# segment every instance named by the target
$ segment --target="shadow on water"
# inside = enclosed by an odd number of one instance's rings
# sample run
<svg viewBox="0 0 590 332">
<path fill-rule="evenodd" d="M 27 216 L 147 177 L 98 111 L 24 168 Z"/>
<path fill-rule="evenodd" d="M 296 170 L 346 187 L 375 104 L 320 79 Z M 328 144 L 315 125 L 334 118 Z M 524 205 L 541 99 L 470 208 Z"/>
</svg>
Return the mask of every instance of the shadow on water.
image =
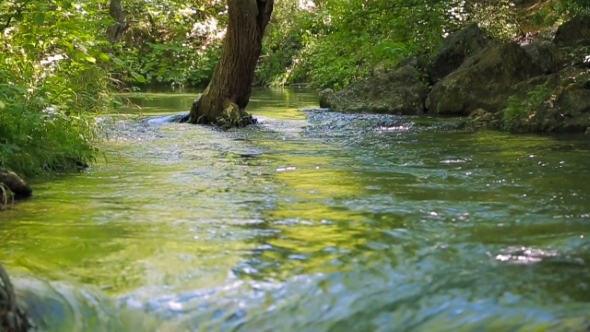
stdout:
<svg viewBox="0 0 590 332">
<path fill-rule="evenodd" d="M 452 120 L 361 114 L 342 114 L 313 109 L 317 94 L 302 90 L 258 90 L 248 109 L 261 120 L 259 126 L 227 131 L 152 120 L 157 116 L 184 112 L 194 97 L 189 94 L 152 94 L 143 103 L 142 120 L 118 120 L 111 124 L 103 146 L 107 158 L 82 174 L 58 177 L 36 185 L 36 198 L 0 215 L 0 254 L 35 316 L 53 331 L 110 331 L 115 330 L 200 331 L 435 331 L 529 330 L 582 331 L 590 322 L 590 247 L 585 237 L 590 236 L 590 169 L 586 166 L 590 151 L 587 137 L 516 136 L 491 132 L 471 133 L 455 130 Z"/>
</svg>

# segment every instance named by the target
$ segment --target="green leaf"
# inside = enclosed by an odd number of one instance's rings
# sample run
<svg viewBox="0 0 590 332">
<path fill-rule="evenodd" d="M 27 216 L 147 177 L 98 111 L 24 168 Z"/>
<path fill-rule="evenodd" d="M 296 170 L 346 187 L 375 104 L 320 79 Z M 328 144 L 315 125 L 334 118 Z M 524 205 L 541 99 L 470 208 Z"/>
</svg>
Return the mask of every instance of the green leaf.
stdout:
<svg viewBox="0 0 590 332">
<path fill-rule="evenodd" d="M 100 52 L 99 57 L 102 61 L 107 62 L 111 59 L 110 58 L 107 54 L 103 53 L 101 53 Z"/>
<path fill-rule="evenodd" d="M 131 72 L 132 77 L 138 82 L 143 83 L 147 82 L 144 76 L 139 74 L 135 72 Z"/>
<path fill-rule="evenodd" d="M 20 147 L 14 144 L 9 143 L 7 144 L 0 144 L 4 149 L 10 151 L 10 152 L 15 151 L 20 151 L 21 149 Z"/>
<path fill-rule="evenodd" d="M 41 12 L 37 12 L 39 13 L 36 13 L 33 19 L 36 24 L 39 25 L 43 25 L 45 21 L 45 13 Z"/>
<path fill-rule="evenodd" d="M 118 65 L 120 66 L 124 66 L 125 64 L 126 63 L 122 60 L 118 58 L 113 58 L 113 62 Z"/>
<path fill-rule="evenodd" d="M 85 60 L 92 63 L 96 63 L 96 59 L 94 57 L 90 56 L 87 56 L 86 55 Z"/>
<path fill-rule="evenodd" d="M 74 45 L 72 43 L 65 41 L 64 40 L 63 45 L 66 46 L 71 52 L 74 48 Z"/>
</svg>

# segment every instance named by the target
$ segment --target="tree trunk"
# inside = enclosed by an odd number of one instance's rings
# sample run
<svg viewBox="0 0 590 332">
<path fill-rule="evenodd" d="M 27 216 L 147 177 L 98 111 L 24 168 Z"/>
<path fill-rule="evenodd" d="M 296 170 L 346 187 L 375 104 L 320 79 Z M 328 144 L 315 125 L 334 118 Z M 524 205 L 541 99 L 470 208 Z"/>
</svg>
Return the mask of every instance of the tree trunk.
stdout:
<svg viewBox="0 0 590 332">
<path fill-rule="evenodd" d="M 272 14 L 274 0 L 228 0 L 229 21 L 222 52 L 221 58 L 216 67 L 211 81 L 199 99 L 194 101 L 186 121 L 193 124 L 216 124 L 224 126 L 244 126 L 256 122 L 245 110 L 250 98 L 256 65 L 261 52 L 263 34 Z"/>
<path fill-rule="evenodd" d="M 126 20 L 126 15 L 123 9 L 121 4 L 121 0 L 111 0 L 109 8 L 109 14 L 115 21 L 114 25 L 108 28 L 107 33 L 109 41 L 114 44 L 119 42 L 124 32 L 129 28 L 129 24 Z"/>
</svg>

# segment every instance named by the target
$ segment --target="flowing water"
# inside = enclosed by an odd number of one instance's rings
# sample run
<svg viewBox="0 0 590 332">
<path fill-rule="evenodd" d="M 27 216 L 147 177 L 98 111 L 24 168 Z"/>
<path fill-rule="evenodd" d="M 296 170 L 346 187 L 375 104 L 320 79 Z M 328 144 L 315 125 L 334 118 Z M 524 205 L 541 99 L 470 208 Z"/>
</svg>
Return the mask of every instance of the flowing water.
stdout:
<svg viewBox="0 0 590 332">
<path fill-rule="evenodd" d="M 317 94 L 300 90 L 256 91 L 248 110 L 261 120 L 259 125 L 225 132 L 206 127 L 154 121 L 154 116 L 186 111 L 194 95 L 178 93 L 146 94 L 147 100 L 134 100 L 144 107 L 121 112 L 101 148 L 105 155 L 83 173 L 58 176 L 34 183 L 35 198 L 0 214 L 0 257 L 39 325 L 51 331 L 565 331 L 585 331 L 590 325 L 590 140 L 586 137 L 519 136 L 493 132 L 471 133 L 453 129 L 453 121 L 424 118 L 332 113 L 321 110 L 300 110 L 316 106 Z"/>
</svg>

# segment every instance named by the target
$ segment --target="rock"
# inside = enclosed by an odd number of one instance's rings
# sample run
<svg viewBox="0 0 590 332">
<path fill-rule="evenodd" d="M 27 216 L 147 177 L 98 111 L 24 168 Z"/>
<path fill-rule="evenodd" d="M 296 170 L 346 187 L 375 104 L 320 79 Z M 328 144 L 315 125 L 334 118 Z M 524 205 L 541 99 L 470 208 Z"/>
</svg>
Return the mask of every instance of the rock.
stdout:
<svg viewBox="0 0 590 332">
<path fill-rule="evenodd" d="M 552 132 L 569 133 L 583 133 L 590 125 L 590 71 L 582 68 L 568 67 L 554 74 L 536 77 L 513 86 L 514 95 L 517 95 L 521 103 L 521 114 L 507 116 L 506 109 L 494 114 L 494 119 L 502 120 L 496 128 L 491 124 L 494 120 L 479 118 L 488 123 L 487 128 L 505 129 L 513 132 L 528 133 Z M 546 92 L 535 96 L 538 86 L 543 86 Z"/>
<path fill-rule="evenodd" d="M 545 42 L 537 43 L 534 42 L 521 47 L 526 51 L 536 64 L 542 68 L 544 74 L 549 74 L 554 73 L 560 70 L 563 62 L 562 56 L 559 50 L 555 44 L 549 42 Z"/>
<path fill-rule="evenodd" d="M 436 83 L 441 79 L 445 77 L 461 66 L 466 59 L 491 45 L 495 45 L 497 42 L 480 29 L 476 23 L 472 23 L 463 29 L 452 34 L 446 38 L 438 52 L 430 60 L 430 66 L 428 66 L 427 72 L 430 78 L 431 82 Z"/>
<path fill-rule="evenodd" d="M 480 108 L 472 112 L 462 123 L 464 128 L 469 129 L 497 129 L 491 125 L 497 123 L 498 118 L 498 114 L 494 114 L 486 111 Z"/>
<path fill-rule="evenodd" d="M 34 329 L 34 325 L 28 316 L 22 305 L 18 302 L 11 282 L 4 268 L 0 264 L 0 331 L 22 332 L 31 331 Z"/>
<path fill-rule="evenodd" d="M 334 90 L 330 89 L 325 89 L 320 92 L 319 97 L 319 104 L 321 108 L 330 108 L 331 105 L 338 105 L 338 99 Z"/>
<path fill-rule="evenodd" d="M 351 112 L 363 112 L 397 114 L 411 115 L 422 114 L 424 110 L 424 103 L 427 93 L 427 89 L 425 84 L 421 79 L 421 73 L 409 64 L 394 71 L 379 74 L 354 83 L 344 90 L 335 93 L 332 89 L 327 89 L 320 92 L 320 107 L 327 108 L 338 111 Z"/>
<path fill-rule="evenodd" d="M 577 16 L 561 25 L 557 30 L 553 42 L 554 43 L 559 46 L 572 46 L 581 44 L 585 44 L 587 45 L 590 40 L 590 15 L 586 15 L 584 16 Z"/>
<path fill-rule="evenodd" d="M 543 70 L 536 64 L 524 49 L 514 42 L 504 43 L 505 44 L 494 45 L 478 53 L 464 62 L 461 67 L 434 85 L 426 101 L 426 108 L 432 113 L 443 115 L 467 115 L 479 108 L 485 109 L 492 113 L 500 111 L 506 107 L 508 97 L 515 93 L 512 87 L 518 83 L 543 74 Z"/>
<path fill-rule="evenodd" d="M 388 61 L 382 61 L 375 66 L 372 71 L 372 75 L 375 76 L 380 75 L 386 73 L 391 70 L 390 66 Z"/>
<path fill-rule="evenodd" d="M 30 186 L 21 178 L 15 173 L 10 171 L 0 169 L 0 184 L 2 184 L 5 190 L 9 190 L 12 196 L 17 200 L 29 198 L 32 194 L 32 190 Z M 4 197 L 3 192 L 0 192 L 0 197 Z"/>
<path fill-rule="evenodd" d="M 488 113 L 484 110 L 480 108 L 476 110 L 469 115 L 470 118 L 477 118 L 482 116 Z"/>
<path fill-rule="evenodd" d="M 402 67 L 410 65 L 420 72 L 427 73 L 428 69 L 428 63 L 420 57 L 416 56 L 410 56 L 400 61 L 397 66 L 396 69 L 398 69 Z"/>
<path fill-rule="evenodd" d="M 170 123 L 180 123 L 184 119 L 188 120 L 189 114 L 188 112 L 183 112 L 183 113 L 165 116 L 161 116 L 150 118 L 145 120 L 147 124 L 154 125 L 160 125 Z"/>
</svg>

